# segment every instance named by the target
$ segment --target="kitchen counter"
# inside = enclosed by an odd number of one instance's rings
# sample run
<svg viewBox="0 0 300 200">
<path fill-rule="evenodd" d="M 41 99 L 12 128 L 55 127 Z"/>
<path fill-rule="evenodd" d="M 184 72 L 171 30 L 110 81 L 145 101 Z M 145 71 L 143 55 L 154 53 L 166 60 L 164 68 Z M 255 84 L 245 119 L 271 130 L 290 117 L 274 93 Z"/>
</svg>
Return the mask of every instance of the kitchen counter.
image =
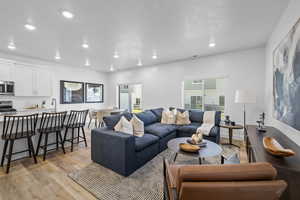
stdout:
<svg viewBox="0 0 300 200">
<path fill-rule="evenodd" d="M 42 116 L 40 115 L 44 112 L 54 112 L 54 109 L 52 108 L 39 108 L 35 109 L 27 109 L 19 110 L 15 112 L 7 113 L 3 113 L 1 114 L 0 112 L 0 123 L 3 122 L 5 114 L 6 115 L 28 115 L 38 113 L 40 118 Z"/>
</svg>

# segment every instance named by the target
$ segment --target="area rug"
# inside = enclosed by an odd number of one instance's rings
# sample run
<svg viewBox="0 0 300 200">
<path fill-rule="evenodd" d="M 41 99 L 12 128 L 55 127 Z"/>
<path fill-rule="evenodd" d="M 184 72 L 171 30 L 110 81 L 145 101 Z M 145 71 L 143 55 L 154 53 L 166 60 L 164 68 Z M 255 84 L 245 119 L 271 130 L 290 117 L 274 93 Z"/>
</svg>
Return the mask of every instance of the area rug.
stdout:
<svg viewBox="0 0 300 200">
<path fill-rule="evenodd" d="M 93 163 L 82 169 L 69 174 L 69 177 L 88 191 L 94 195 L 97 199 L 104 200 L 163 200 L 163 158 L 172 159 L 174 153 L 167 149 L 148 162 L 128 177 L 124 177 L 96 163 Z M 194 159 L 190 157 L 179 154 L 176 160 L 176 164 L 198 164 L 198 159 Z M 223 154 L 227 158 L 233 158 L 238 160 L 238 156 L 236 156 L 239 150 L 228 146 L 223 146 Z M 220 163 L 220 157 L 212 157 L 204 160 L 203 164 L 216 164 Z"/>
</svg>

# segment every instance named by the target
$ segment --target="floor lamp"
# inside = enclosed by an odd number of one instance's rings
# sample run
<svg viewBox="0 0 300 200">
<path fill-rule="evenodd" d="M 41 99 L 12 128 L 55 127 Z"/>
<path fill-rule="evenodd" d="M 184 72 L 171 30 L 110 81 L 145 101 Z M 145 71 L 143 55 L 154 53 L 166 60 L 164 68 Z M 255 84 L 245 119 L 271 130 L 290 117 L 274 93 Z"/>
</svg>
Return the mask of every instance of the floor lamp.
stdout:
<svg viewBox="0 0 300 200">
<path fill-rule="evenodd" d="M 256 96 L 251 92 L 247 90 L 236 90 L 235 95 L 235 103 L 239 103 L 243 104 L 243 122 L 244 130 L 244 134 L 245 136 L 246 122 L 246 104 L 256 103 Z"/>
</svg>

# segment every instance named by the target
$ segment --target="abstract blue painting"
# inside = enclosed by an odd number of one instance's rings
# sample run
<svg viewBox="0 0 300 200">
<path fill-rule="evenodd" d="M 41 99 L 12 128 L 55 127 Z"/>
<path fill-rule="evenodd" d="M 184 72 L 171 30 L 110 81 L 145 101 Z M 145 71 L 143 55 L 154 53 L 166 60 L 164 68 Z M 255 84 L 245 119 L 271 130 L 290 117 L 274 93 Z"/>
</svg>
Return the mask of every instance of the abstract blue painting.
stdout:
<svg viewBox="0 0 300 200">
<path fill-rule="evenodd" d="M 278 120 L 287 124 L 297 130 L 300 130 L 300 19 L 292 28 L 285 38 L 283 39 L 273 53 L 273 91 L 274 107 L 273 111 L 274 117 Z"/>
</svg>

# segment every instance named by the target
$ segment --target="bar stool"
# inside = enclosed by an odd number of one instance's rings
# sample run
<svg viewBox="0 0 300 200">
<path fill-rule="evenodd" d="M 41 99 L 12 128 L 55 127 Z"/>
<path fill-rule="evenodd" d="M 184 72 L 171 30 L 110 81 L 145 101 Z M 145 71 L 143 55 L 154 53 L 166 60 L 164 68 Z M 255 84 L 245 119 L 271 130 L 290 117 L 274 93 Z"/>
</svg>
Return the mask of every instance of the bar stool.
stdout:
<svg viewBox="0 0 300 200">
<path fill-rule="evenodd" d="M 72 110 L 68 118 L 67 123 L 65 127 L 66 127 L 64 138 L 64 142 L 66 142 L 66 141 L 71 143 L 71 152 L 73 152 L 73 150 L 74 140 L 77 139 L 77 144 L 79 144 L 81 142 L 85 142 L 85 146 L 87 147 L 87 143 L 84 129 L 87 115 L 89 111 L 89 110 L 76 111 Z M 68 130 L 71 129 L 72 129 L 72 134 L 70 139 L 65 139 L 67 138 Z M 77 129 L 77 133 L 78 133 L 77 137 L 74 137 L 75 129 Z M 80 128 L 82 132 L 82 136 L 80 136 Z M 84 140 L 79 140 L 81 138 Z"/>
<path fill-rule="evenodd" d="M 90 119 L 88 124 L 88 128 L 90 128 L 90 126 L 93 119 L 95 122 L 95 126 L 97 129 L 97 111 L 93 110 L 90 110 L 89 113 L 89 119 Z"/>
<path fill-rule="evenodd" d="M 7 157 L 7 162 L 6 173 L 9 173 L 10 166 L 12 155 L 18 154 L 20 153 L 29 152 L 29 157 L 33 156 L 34 162 L 34 163 L 38 163 L 35 156 L 35 152 L 32 141 L 32 136 L 36 135 L 35 134 L 36 127 L 38 116 L 38 114 L 32 114 L 30 115 L 8 116 L 4 116 L 3 130 L 3 134 L 1 138 L 5 141 L 2 155 L 1 166 L 2 167 L 4 163 L 5 157 Z M 28 149 L 22 151 L 16 152 L 13 153 L 13 147 L 15 140 L 19 140 L 22 139 L 27 139 Z M 7 156 L 6 153 L 8 146 L 8 142 L 9 144 L 9 151 Z"/>
<path fill-rule="evenodd" d="M 64 145 L 62 137 L 61 132 L 64 127 L 64 124 L 67 112 L 58 112 L 54 113 L 43 113 L 42 116 L 39 129 L 38 130 L 40 134 L 39 136 L 37 148 L 36 153 L 35 155 L 38 156 L 39 150 L 41 147 L 43 150 L 43 159 L 45 162 L 47 152 L 50 151 L 59 149 L 59 143 L 60 143 L 64 154 L 65 152 Z M 56 141 L 53 143 L 48 144 L 48 135 L 53 133 L 57 134 L 56 135 Z M 51 149 L 47 149 L 48 145 L 53 145 L 56 144 L 56 148 Z M 44 144 L 45 145 L 41 146 L 41 142 L 43 135 L 44 137 Z"/>
</svg>

